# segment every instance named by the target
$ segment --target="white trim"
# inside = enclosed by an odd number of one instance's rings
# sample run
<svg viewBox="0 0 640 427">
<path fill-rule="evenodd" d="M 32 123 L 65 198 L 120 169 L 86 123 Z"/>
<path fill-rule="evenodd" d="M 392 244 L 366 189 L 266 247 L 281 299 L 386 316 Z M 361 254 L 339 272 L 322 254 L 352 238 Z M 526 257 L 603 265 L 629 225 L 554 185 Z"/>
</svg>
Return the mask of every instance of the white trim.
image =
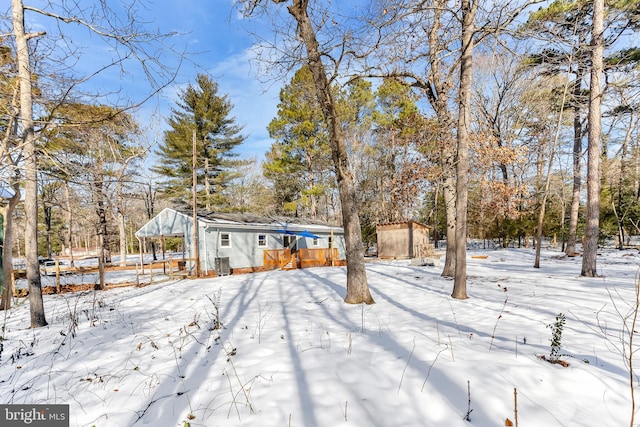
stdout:
<svg viewBox="0 0 640 427">
<path fill-rule="evenodd" d="M 232 247 L 231 240 L 231 233 L 227 232 L 220 232 L 219 237 L 219 246 L 222 248 L 230 248 Z M 226 234 L 228 243 L 229 244 L 225 245 L 223 243 L 223 236 L 225 236 Z"/>
</svg>

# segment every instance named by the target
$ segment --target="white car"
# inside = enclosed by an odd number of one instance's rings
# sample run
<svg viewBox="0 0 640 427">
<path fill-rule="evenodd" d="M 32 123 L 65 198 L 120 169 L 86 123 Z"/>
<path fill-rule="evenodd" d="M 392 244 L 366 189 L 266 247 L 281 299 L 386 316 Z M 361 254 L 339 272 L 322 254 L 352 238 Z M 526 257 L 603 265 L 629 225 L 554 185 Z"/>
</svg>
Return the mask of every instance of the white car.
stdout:
<svg viewBox="0 0 640 427">
<path fill-rule="evenodd" d="M 48 260 L 43 263 L 41 267 L 41 271 L 43 275 L 50 276 L 56 276 L 56 260 Z M 58 261 L 58 266 L 59 274 L 69 274 L 68 266 L 60 261 Z"/>
</svg>

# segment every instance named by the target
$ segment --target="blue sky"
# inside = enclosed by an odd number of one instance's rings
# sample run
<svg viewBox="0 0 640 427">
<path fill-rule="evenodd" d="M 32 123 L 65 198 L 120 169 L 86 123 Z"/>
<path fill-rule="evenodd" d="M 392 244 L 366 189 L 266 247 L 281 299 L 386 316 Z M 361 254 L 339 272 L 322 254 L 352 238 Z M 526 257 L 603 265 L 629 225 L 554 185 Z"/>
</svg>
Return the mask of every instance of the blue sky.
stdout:
<svg viewBox="0 0 640 427">
<path fill-rule="evenodd" d="M 174 105 L 179 89 L 194 81 L 197 73 L 208 73 L 219 85 L 219 93 L 227 95 L 234 106 L 232 113 L 238 125 L 244 126 L 243 134 L 247 136 L 245 143 L 236 150 L 244 158 L 254 157 L 261 159 L 272 143 L 265 128 L 276 115 L 280 83 L 262 83 L 263 78 L 257 75 L 258 65 L 253 56 L 252 50 L 255 40 L 243 26 L 249 23 L 240 19 L 236 12 L 232 10 L 232 2 L 228 0 L 156 0 L 149 4 L 149 16 L 156 20 L 148 26 L 157 26 L 163 32 L 175 31 L 181 34 L 173 38 L 178 46 L 184 46 L 190 53 L 183 62 L 176 82 L 162 92 L 160 98 L 151 100 L 142 110 L 147 114 L 157 106 L 161 114 L 166 117 L 169 106 Z"/>
<path fill-rule="evenodd" d="M 194 82 L 197 73 L 208 73 L 219 85 L 219 94 L 227 94 L 234 107 L 232 112 L 237 124 L 244 127 L 243 134 L 247 136 L 246 142 L 235 150 L 244 158 L 262 158 L 272 144 L 265 126 L 275 117 L 281 81 L 263 83 L 266 79 L 257 73 L 258 65 L 252 52 L 255 39 L 244 26 L 257 24 L 253 21 L 242 20 L 232 7 L 232 0 L 147 0 L 147 8 L 139 11 L 147 30 L 157 30 L 163 33 L 174 32 L 179 33 L 169 40 L 176 50 L 190 52 L 185 56 L 169 55 L 164 57 L 163 63 L 174 68 L 182 58 L 182 65 L 175 81 L 156 96 L 147 101 L 140 109 L 136 116 L 142 125 L 151 127 L 146 137 L 150 140 L 161 138 L 161 131 L 167 128 L 165 121 L 177 99 L 177 92 L 187 84 Z M 97 100 L 108 105 L 109 99 L 122 98 L 137 102 L 153 91 L 136 61 L 129 61 L 123 67 L 124 75 L 115 67 L 92 78 L 84 87 L 89 92 L 111 92 L 119 90 L 119 95 Z M 75 45 L 84 49 L 73 69 L 82 74 L 92 72 L 103 63 L 108 63 L 113 55 L 112 50 L 103 41 L 74 24 L 60 24 L 62 31 L 74 40 Z M 57 31 L 55 21 L 27 11 L 26 18 L 27 26 L 33 30 L 46 30 L 52 37 Z M 25 4 L 43 4 L 42 0 L 25 0 Z M 116 7 L 117 3 L 109 2 L 109 6 Z M 93 2 L 80 3 L 83 7 Z"/>
</svg>

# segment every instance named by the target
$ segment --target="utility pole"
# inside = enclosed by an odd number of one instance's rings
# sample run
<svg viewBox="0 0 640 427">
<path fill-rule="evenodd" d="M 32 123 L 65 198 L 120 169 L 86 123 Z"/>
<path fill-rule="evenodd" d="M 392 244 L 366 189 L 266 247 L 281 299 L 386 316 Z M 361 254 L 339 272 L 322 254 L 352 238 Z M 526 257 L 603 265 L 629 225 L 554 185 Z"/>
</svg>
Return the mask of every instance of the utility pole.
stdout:
<svg viewBox="0 0 640 427">
<path fill-rule="evenodd" d="M 193 156 L 193 226 L 193 239 L 194 251 L 195 267 L 194 272 L 196 277 L 200 277 L 200 268 L 199 245 L 198 232 L 197 209 L 197 169 L 196 130 L 193 130 L 193 142 L 192 146 Z"/>
</svg>

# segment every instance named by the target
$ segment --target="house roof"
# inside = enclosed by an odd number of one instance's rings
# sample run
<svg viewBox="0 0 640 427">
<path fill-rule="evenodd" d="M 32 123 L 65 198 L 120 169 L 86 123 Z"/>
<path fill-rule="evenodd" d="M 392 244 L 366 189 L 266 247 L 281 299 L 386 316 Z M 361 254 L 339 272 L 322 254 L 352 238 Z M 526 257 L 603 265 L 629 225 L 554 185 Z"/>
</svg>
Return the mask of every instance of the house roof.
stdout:
<svg viewBox="0 0 640 427">
<path fill-rule="evenodd" d="M 198 211 L 197 214 L 198 222 L 205 227 L 245 228 L 266 229 L 282 233 L 298 234 L 305 232 L 311 231 L 315 233 L 331 231 L 342 234 L 344 229 L 339 226 L 316 220 L 278 216 L 266 216 L 247 213 L 225 213 L 202 211 Z M 164 214 L 171 211 L 188 218 L 192 218 L 193 212 L 186 210 L 166 208 L 136 232 L 136 236 L 141 237 L 160 237 L 158 234 L 161 228 L 156 226 L 152 227 L 151 224 Z M 170 232 L 165 228 L 162 231 L 165 237 L 169 235 L 182 235 L 182 231 L 174 230 Z"/>
<path fill-rule="evenodd" d="M 337 228 L 341 227 L 317 220 L 279 216 L 266 216 L 248 213 L 231 213 L 203 212 L 197 212 L 197 216 L 202 219 L 217 223 L 263 225 L 267 224 L 281 226 L 289 225 L 308 226 L 319 226 Z M 192 213 L 181 212 L 191 216 Z"/>
<path fill-rule="evenodd" d="M 0 181 L 0 199 L 9 199 L 13 197 L 15 193 L 12 188 L 7 185 L 7 184 Z"/>
</svg>

